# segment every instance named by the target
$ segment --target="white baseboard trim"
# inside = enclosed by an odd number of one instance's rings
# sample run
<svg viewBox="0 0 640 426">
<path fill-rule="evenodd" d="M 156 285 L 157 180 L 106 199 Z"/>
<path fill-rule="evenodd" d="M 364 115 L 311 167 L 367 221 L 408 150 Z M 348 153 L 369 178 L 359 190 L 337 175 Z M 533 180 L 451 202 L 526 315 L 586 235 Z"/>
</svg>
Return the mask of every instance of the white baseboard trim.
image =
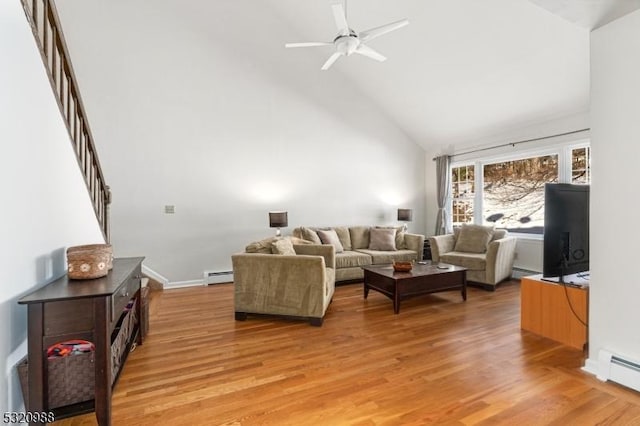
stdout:
<svg viewBox="0 0 640 426">
<path fill-rule="evenodd" d="M 143 264 L 142 267 L 142 273 L 161 284 L 163 289 L 173 289 L 190 287 L 201 286 L 206 286 L 207 282 L 203 279 L 196 280 L 176 281 L 170 281 L 165 277 L 149 268 Z"/>
<path fill-rule="evenodd" d="M 168 282 L 168 283 L 164 285 L 164 289 L 173 289 L 191 287 L 200 286 L 204 286 L 205 284 L 203 280 L 190 280 L 186 281 L 180 281 Z"/>
<path fill-rule="evenodd" d="M 163 288 L 164 288 L 169 284 L 169 280 L 160 274 L 154 271 L 145 265 L 143 263 L 142 268 L 142 273 L 153 279 L 153 280 L 162 284 Z"/>
<path fill-rule="evenodd" d="M 599 372 L 599 364 L 598 360 L 593 360 L 589 358 L 589 359 L 586 360 L 585 365 L 580 369 L 583 371 L 587 373 L 591 374 L 595 376 L 598 376 Z"/>
<path fill-rule="evenodd" d="M 8 409 L 10 410 L 19 411 L 24 410 L 24 402 L 22 398 L 14 399 L 14 395 L 21 395 L 21 385 L 17 371 L 17 366 L 24 356 L 25 357 L 28 353 L 28 344 L 27 340 L 23 340 L 6 358 L 6 367 L 5 376 L 7 379 L 8 393 L 7 391 L 8 403 Z"/>
</svg>

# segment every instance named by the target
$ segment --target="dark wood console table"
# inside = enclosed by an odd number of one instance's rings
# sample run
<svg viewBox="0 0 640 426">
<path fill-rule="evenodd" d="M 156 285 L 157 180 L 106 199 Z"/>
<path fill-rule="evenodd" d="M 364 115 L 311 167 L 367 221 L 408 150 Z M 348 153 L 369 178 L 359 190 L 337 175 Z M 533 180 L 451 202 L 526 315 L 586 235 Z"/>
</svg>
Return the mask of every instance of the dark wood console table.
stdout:
<svg viewBox="0 0 640 426">
<path fill-rule="evenodd" d="M 53 411 L 56 419 L 94 410 L 99 425 L 111 425 L 111 401 L 112 391 L 130 348 L 134 343 L 142 344 L 145 336 L 141 323 L 145 314 L 141 304 L 141 265 L 144 257 L 114 259 L 112 270 L 105 277 L 89 280 L 70 280 L 65 276 L 21 298 L 18 303 L 27 305 L 28 311 L 28 396 L 25 406 L 29 412 Z M 48 405 L 49 387 L 47 369 L 47 348 L 53 344 L 72 339 L 81 339 L 93 342 L 95 346 L 95 388 L 94 401 L 50 409 Z M 128 335 L 122 336 L 118 328 L 125 315 L 125 308 L 132 298 L 134 301 L 135 322 L 132 328 L 122 327 Z M 116 339 L 121 339 L 125 345 L 121 359 L 112 355 L 112 346 Z"/>
</svg>

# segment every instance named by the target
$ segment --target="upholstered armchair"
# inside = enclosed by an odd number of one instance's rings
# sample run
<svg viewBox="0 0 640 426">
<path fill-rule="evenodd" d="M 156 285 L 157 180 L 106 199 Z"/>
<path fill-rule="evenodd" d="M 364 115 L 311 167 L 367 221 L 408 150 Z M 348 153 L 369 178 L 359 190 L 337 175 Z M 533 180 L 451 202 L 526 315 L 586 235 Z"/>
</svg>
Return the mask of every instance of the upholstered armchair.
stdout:
<svg viewBox="0 0 640 426">
<path fill-rule="evenodd" d="M 334 293 L 335 283 L 335 248 L 331 245 L 292 244 L 295 254 L 244 253 L 232 255 L 234 278 L 234 307 L 236 320 L 245 320 L 248 314 L 262 314 L 277 315 L 307 320 L 314 326 L 321 326 L 325 313 Z"/>
<path fill-rule="evenodd" d="M 457 228 L 453 234 L 429 237 L 430 241 L 433 262 L 442 262 L 468 268 L 467 279 L 473 282 L 481 283 L 485 289 L 494 290 L 497 284 L 511 277 L 517 238 L 509 236 L 507 231 L 486 226 L 474 225 L 464 225 L 460 228 Z"/>
</svg>

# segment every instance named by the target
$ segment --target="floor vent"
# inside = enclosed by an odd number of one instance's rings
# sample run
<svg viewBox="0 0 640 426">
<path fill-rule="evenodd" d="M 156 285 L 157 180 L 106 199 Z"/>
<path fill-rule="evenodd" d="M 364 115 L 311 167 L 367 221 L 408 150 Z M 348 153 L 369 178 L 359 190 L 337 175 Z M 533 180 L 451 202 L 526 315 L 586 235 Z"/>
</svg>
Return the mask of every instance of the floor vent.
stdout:
<svg viewBox="0 0 640 426">
<path fill-rule="evenodd" d="M 599 351 L 598 364 L 598 371 L 597 378 L 603 381 L 610 380 L 640 392 L 640 363 L 638 362 L 613 353 L 603 349 Z"/>
<path fill-rule="evenodd" d="M 233 282 L 233 271 L 204 271 L 204 281 L 205 285 L 227 283 Z"/>
</svg>

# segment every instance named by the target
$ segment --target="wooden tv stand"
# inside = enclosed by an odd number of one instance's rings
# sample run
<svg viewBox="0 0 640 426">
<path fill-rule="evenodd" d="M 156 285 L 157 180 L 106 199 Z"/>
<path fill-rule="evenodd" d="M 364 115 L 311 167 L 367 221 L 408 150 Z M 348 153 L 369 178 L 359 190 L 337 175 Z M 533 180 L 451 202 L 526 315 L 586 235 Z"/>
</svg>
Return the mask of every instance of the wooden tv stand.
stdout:
<svg viewBox="0 0 640 426">
<path fill-rule="evenodd" d="M 141 308 L 141 265 L 143 257 L 115 259 L 111 270 L 107 276 L 91 280 L 72 280 L 65 276 L 21 298 L 18 303 L 28 305 L 28 395 L 25 402 L 28 412 L 51 412 L 58 419 L 90 411 L 95 411 L 98 425 L 105 426 L 111 424 L 111 403 L 112 389 L 121 371 L 131 346 L 144 343 L 144 329 L 139 325 L 145 321 L 145 312 Z M 52 408 L 48 406 L 50 388 L 47 367 L 47 348 L 52 344 L 73 339 L 81 339 L 93 342 L 95 346 L 95 391 L 93 400 L 62 407 Z M 133 327 L 117 327 L 128 315 L 124 308 L 134 299 L 135 311 Z M 30 424 L 39 424 L 44 422 L 30 420 Z M 57 387 L 52 386 L 51 390 L 55 392 Z"/>
<path fill-rule="evenodd" d="M 573 287 L 551 282 L 543 281 L 541 275 L 521 278 L 521 329 L 529 331 L 580 350 L 585 349 L 588 339 L 588 327 L 581 322 L 588 324 L 588 286 L 582 287 Z M 571 306 L 580 319 L 576 318 L 571 308 Z"/>
</svg>

